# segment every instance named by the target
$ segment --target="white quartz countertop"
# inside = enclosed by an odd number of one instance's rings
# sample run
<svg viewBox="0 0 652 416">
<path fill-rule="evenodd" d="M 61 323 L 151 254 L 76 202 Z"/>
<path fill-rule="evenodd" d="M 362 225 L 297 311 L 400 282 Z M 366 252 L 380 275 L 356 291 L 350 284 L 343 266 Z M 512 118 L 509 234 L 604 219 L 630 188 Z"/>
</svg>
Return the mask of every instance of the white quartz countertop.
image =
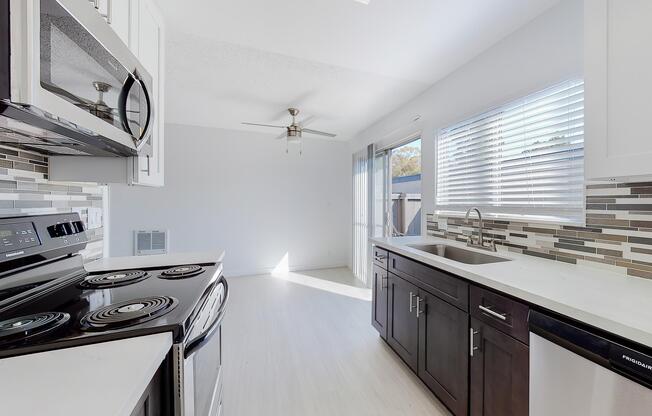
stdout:
<svg viewBox="0 0 652 416">
<path fill-rule="evenodd" d="M 585 266 L 572 265 L 505 251 L 490 253 L 480 250 L 476 251 L 511 259 L 513 261 L 479 265 L 464 264 L 434 255 L 408 246 L 410 244 L 435 244 L 440 243 L 462 247 L 471 250 L 462 243 L 434 237 L 395 237 L 391 238 L 371 238 L 371 243 L 394 252 L 459 276 L 577 320 L 647 346 L 652 346 L 652 281 Z"/>
<path fill-rule="evenodd" d="M 173 335 L 169 332 L 70 348 L 0 359 L 0 413 L 4 415 L 21 416 L 45 415 L 52 416 L 129 416 L 171 347 Z"/>
<path fill-rule="evenodd" d="M 120 257 L 111 257 L 99 259 L 88 263 L 84 266 L 87 271 L 92 272 L 112 271 L 153 267 L 170 267 L 180 265 L 210 263 L 218 263 L 223 261 L 225 253 L 223 249 L 204 252 L 172 253 L 159 255 L 136 256 Z"/>
</svg>

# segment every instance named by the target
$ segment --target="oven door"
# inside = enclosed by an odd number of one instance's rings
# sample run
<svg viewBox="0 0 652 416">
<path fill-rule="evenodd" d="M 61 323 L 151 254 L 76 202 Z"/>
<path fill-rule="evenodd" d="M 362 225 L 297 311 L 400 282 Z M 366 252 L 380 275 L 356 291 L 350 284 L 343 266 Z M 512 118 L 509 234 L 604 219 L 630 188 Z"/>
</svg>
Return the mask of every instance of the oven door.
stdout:
<svg viewBox="0 0 652 416">
<path fill-rule="evenodd" d="M 149 93 L 152 85 L 152 78 L 124 43 L 87 0 L 10 0 L 11 49 L 11 103 L 30 107 L 33 111 L 87 133 L 93 133 L 102 141 L 112 144 L 124 154 L 147 154 L 148 139 L 152 129 L 154 113 Z"/>
<path fill-rule="evenodd" d="M 177 408 L 177 414 L 185 416 L 216 416 L 221 414 L 222 404 L 222 380 L 223 376 L 222 359 L 222 332 L 221 323 L 223 318 L 228 297 L 228 284 L 222 276 L 216 284 L 204 305 L 202 313 L 207 319 L 203 317 L 197 318 L 202 326 L 202 332 L 186 344 L 183 353 L 183 392 L 180 392 L 183 402 Z"/>
</svg>

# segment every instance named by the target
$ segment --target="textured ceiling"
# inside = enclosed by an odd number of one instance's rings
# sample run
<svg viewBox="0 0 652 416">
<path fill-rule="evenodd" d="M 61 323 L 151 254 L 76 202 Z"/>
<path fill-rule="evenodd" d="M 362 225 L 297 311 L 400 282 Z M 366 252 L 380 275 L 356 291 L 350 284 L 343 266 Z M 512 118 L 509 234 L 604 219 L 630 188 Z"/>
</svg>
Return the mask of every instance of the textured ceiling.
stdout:
<svg viewBox="0 0 652 416">
<path fill-rule="evenodd" d="M 302 110 L 299 120 L 308 117 L 310 128 L 335 132 L 342 139 L 351 139 L 358 132 L 422 92 L 431 85 L 558 2 L 553 0 L 372 0 L 368 6 L 353 0 L 253 0 L 244 1 L 202 0 L 158 0 L 166 21 L 167 51 L 166 117 L 169 122 L 265 132 L 269 130 L 240 125 L 242 121 L 276 124 L 288 122 L 286 107 L 295 105 Z M 268 132 L 272 138 L 280 133 L 273 130 Z"/>
</svg>

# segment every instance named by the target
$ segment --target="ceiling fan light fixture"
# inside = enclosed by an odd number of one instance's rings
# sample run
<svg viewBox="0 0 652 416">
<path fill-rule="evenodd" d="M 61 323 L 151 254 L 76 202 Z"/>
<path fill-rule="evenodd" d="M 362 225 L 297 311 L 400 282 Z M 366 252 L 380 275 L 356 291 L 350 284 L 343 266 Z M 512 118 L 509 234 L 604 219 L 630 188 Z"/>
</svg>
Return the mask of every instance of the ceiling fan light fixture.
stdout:
<svg viewBox="0 0 652 416">
<path fill-rule="evenodd" d="M 286 140 L 286 153 L 288 153 L 290 143 L 299 145 L 299 154 L 302 155 L 302 140 L 303 132 L 313 135 L 323 136 L 332 138 L 336 137 L 336 134 L 316 130 L 303 127 L 303 123 L 297 121 L 296 118 L 300 111 L 300 110 L 294 107 L 287 108 L 287 110 L 291 117 L 291 121 L 290 125 L 284 126 L 261 123 L 242 122 L 243 125 L 262 127 L 285 129 L 285 133 L 276 138 L 279 140 L 284 139 Z"/>
</svg>

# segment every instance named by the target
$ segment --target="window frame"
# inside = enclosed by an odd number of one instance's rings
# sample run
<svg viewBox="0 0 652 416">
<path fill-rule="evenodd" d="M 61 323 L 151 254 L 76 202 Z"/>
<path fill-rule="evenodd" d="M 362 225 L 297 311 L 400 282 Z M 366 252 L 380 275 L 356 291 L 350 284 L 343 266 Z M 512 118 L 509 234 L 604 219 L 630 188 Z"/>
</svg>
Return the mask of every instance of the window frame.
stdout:
<svg viewBox="0 0 652 416">
<path fill-rule="evenodd" d="M 582 169 L 581 191 L 577 198 L 581 203 L 581 207 L 562 209 L 558 207 L 518 207 L 496 206 L 485 204 L 470 203 L 467 209 L 473 207 L 478 207 L 482 212 L 484 218 L 514 222 L 573 225 L 585 226 L 586 220 L 586 180 L 585 169 Z M 439 204 L 440 191 L 439 186 L 439 174 L 440 164 L 439 160 L 440 148 L 440 141 L 445 132 L 453 130 L 457 126 L 513 108 L 519 102 L 523 103 L 529 99 L 552 89 L 575 83 L 576 86 L 582 85 L 582 95 L 586 94 L 583 76 L 577 76 L 553 83 L 539 89 L 522 94 L 482 111 L 460 118 L 456 122 L 448 123 L 446 127 L 437 129 L 435 133 L 435 195 L 434 214 L 444 217 L 465 217 L 466 211 L 455 205 Z M 585 100 L 583 96 L 582 133 L 582 165 L 586 164 L 585 137 Z"/>
</svg>

